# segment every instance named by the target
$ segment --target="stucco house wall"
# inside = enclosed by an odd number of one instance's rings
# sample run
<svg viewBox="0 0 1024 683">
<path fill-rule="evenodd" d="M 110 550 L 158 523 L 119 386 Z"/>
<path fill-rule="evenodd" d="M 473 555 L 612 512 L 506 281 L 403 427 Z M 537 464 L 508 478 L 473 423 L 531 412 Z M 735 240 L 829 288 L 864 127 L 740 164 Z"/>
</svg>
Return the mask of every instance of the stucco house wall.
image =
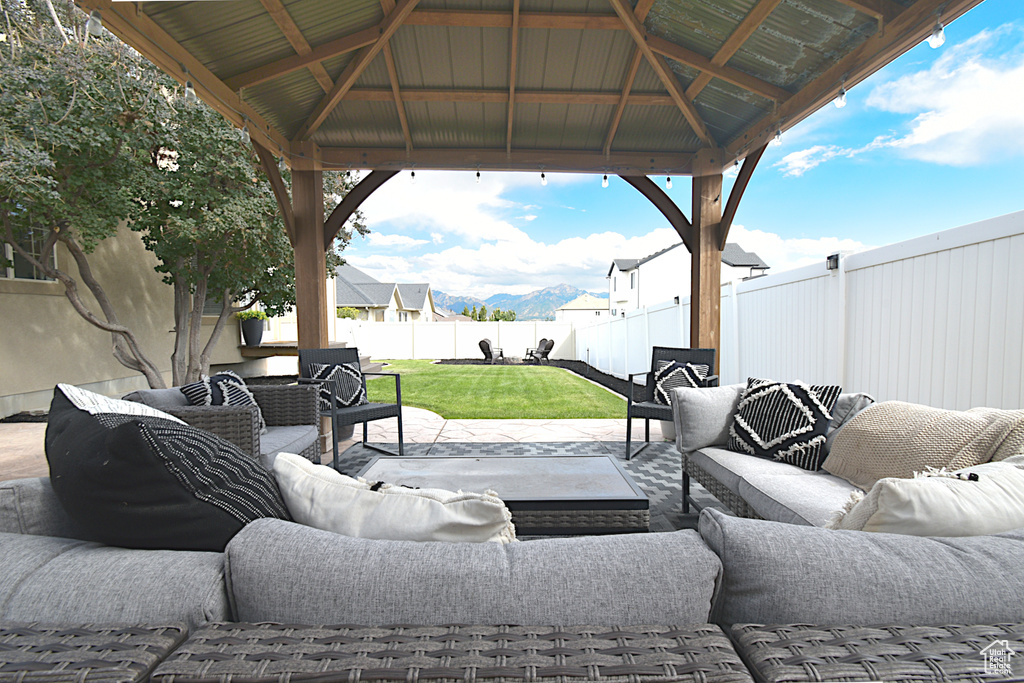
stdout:
<svg viewBox="0 0 1024 683">
<path fill-rule="evenodd" d="M 107 395 L 115 396 L 149 386 L 142 375 L 121 365 L 113 358 L 111 336 L 82 319 L 67 300 L 61 283 L 0 278 L 0 319 L 4 328 L 0 338 L 0 416 L 48 408 L 54 385 L 60 382 L 70 383 Z M 134 330 L 143 348 L 164 374 L 165 382 L 170 383 L 170 355 L 173 349 L 173 291 L 155 270 L 156 259 L 144 246 L 139 236 L 122 224 L 117 235 L 100 243 L 89 259 L 95 275 L 103 285 L 123 324 Z M 226 325 L 212 359 L 215 364 L 241 364 L 238 323 L 233 317 Z M 78 270 L 66 249 L 58 245 L 57 259 L 61 268 L 77 277 Z M 80 284 L 83 299 L 94 310 L 99 310 L 92 295 Z M 204 333 L 211 331 L 216 318 L 204 318 Z"/>
</svg>

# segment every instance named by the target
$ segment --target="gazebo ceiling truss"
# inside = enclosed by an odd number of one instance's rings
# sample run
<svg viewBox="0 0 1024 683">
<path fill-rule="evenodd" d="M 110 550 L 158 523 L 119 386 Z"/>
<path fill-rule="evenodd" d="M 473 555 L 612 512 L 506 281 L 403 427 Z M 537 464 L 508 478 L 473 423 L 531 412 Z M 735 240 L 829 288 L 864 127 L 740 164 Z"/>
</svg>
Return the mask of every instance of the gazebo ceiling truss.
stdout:
<svg viewBox="0 0 1024 683">
<path fill-rule="evenodd" d="M 124 2 L 76 0 L 84 10 L 100 12 L 104 26 L 181 82 L 191 81 L 199 96 L 239 127 L 246 126 L 277 198 L 295 251 L 299 346 L 310 349 L 327 344 L 325 250 L 352 211 L 378 187 L 403 169 L 488 170 L 618 174 L 661 210 L 691 252 L 691 347 L 719 347 L 720 256 L 744 189 L 768 142 L 864 79 L 983 0 L 634 0 L 500 0 L 221 0 L 210 2 Z M 332 169 L 371 170 L 328 218 L 323 215 L 321 171 Z M 687 217 L 648 175 L 693 175 L 691 218 Z M 722 170 L 741 159 L 744 163 L 723 209 Z M 290 192 L 281 179 L 274 157 L 283 157 L 293 170 Z"/>
</svg>

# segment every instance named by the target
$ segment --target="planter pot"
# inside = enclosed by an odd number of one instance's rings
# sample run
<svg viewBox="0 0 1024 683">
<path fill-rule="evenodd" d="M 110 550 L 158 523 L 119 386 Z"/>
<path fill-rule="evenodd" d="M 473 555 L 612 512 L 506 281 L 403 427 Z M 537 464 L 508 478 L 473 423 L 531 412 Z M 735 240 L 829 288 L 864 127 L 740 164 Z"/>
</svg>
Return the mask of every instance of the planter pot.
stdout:
<svg viewBox="0 0 1024 683">
<path fill-rule="evenodd" d="M 241 320 L 240 322 L 242 333 L 245 345 L 250 347 L 259 346 L 261 341 L 265 326 L 265 321 L 259 319 Z"/>
</svg>

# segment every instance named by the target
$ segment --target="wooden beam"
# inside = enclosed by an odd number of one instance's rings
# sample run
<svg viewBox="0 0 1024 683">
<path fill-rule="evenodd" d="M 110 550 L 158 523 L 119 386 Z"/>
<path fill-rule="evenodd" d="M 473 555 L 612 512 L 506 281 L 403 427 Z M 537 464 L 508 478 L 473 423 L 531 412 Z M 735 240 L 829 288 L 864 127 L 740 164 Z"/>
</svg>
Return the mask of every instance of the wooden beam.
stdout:
<svg viewBox="0 0 1024 683">
<path fill-rule="evenodd" d="M 383 52 L 391 86 L 393 98 L 405 140 L 407 151 L 412 149 L 412 139 L 407 117 L 399 86 L 397 71 L 389 43 L 384 45 Z M 395 9 L 395 0 L 380 0 L 385 17 Z"/>
<path fill-rule="evenodd" d="M 508 89 L 470 90 L 402 89 L 402 99 L 406 102 L 447 102 L 492 103 L 505 104 L 509 99 Z M 612 92 L 534 91 L 516 89 L 515 99 L 517 103 L 548 104 L 612 105 L 618 104 L 622 93 Z M 390 89 L 378 88 L 353 88 L 346 94 L 345 101 L 392 101 L 393 93 Z M 674 100 L 666 94 L 642 93 L 631 93 L 628 97 L 628 104 L 635 106 L 675 106 Z"/>
<path fill-rule="evenodd" d="M 324 249 L 329 251 L 335 238 L 345 223 L 367 198 L 382 185 L 398 173 L 398 171 L 379 171 L 373 171 L 352 188 L 333 211 L 324 224 Z"/>
<path fill-rule="evenodd" d="M 248 124 L 251 138 L 272 149 L 280 147 L 286 150 L 290 149 L 290 141 L 270 126 L 260 114 L 241 99 L 235 90 L 230 88 L 178 43 L 150 18 L 139 10 L 137 4 L 107 0 L 78 0 L 79 6 L 87 12 L 94 10 L 102 12 L 103 26 L 136 50 L 180 83 L 191 80 L 198 96 L 232 123 L 239 127 Z M 188 78 L 182 70 L 182 66 L 188 69 Z"/>
<path fill-rule="evenodd" d="M 887 23 L 900 14 L 906 8 L 890 0 L 836 0 L 849 7 Z"/>
<path fill-rule="evenodd" d="M 509 92 L 507 114 L 507 127 L 506 152 L 511 155 L 513 132 L 516 78 L 518 57 L 517 52 L 519 30 L 520 0 L 513 0 L 512 20 L 510 38 L 509 75 Z"/>
<path fill-rule="evenodd" d="M 694 348 L 714 348 L 719 351 L 716 355 L 716 365 L 719 361 L 720 347 L 721 253 L 717 241 L 717 228 L 722 216 L 722 174 L 695 176 L 692 181 L 692 216 L 693 240 L 691 250 L 691 308 L 690 346 Z"/>
<path fill-rule="evenodd" d="M 653 52 L 648 44 L 646 31 L 634 15 L 630 6 L 623 0 L 608 0 L 638 47 L 652 67 L 687 121 L 700 140 L 708 146 L 716 146 L 716 142 L 691 101 L 685 95 L 680 83 L 663 58 Z"/>
<path fill-rule="evenodd" d="M 509 12 L 462 10 L 450 10 L 422 9 L 414 11 L 404 23 L 406 25 L 421 25 L 455 27 L 498 28 L 512 28 L 512 18 Z M 569 29 L 624 30 L 622 24 L 614 14 L 550 12 L 520 12 L 520 28 L 529 29 Z"/>
<path fill-rule="evenodd" d="M 610 154 L 612 144 L 626 106 L 629 102 L 630 93 L 638 70 L 642 55 L 639 48 L 635 47 L 627 72 L 614 115 L 608 131 L 603 149 L 606 156 Z M 634 10 L 634 14 L 639 22 L 643 24 L 655 0 L 639 0 Z"/>
<path fill-rule="evenodd" d="M 638 48 L 634 48 L 633 54 L 619 98 L 615 112 L 606 135 L 603 151 L 607 157 L 610 153 L 611 147 L 623 114 L 625 107 L 629 102 L 631 89 L 636 77 L 641 60 L 643 56 L 641 52 Z"/>
<path fill-rule="evenodd" d="M 375 43 L 381 35 L 380 25 L 353 33 L 313 48 L 307 54 L 299 54 L 272 62 L 225 79 L 225 83 L 234 90 L 250 87 L 319 63 L 327 59 L 347 53 Z"/>
<path fill-rule="evenodd" d="M 293 199 L 296 229 L 295 254 L 296 315 L 297 319 L 299 348 L 326 348 L 328 344 L 325 247 L 323 236 L 324 218 L 322 172 L 315 170 L 293 170 Z"/>
<path fill-rule="evenodd" d="M 253 147 L 257 154 L 262 168 L 267 175 L 279 207 L 290 243 L 295 247 L 295 222 L 292 201 L 287 188 L 285 185 L 273 154 L 262 145 L 250 138 Z"/>
<path fill-rule="evenodd" d="M 745 155 L 744 150 L 753 150 L 770 141 L 779 127 L 787 130 L 833 100 L 839 84 L 845 78 L 847 90 L 925 39 L 934 28 L 936 14 L 941 8 L 943 21 L 949 23 L 976 5 L 982 0 L 918 0 L 887 24 L 884 31 L 878 31 L 779 106 L 773 114 L 764 118 L 761 127 L 755 126 L 729 144 L 726 149 L 730 156 Z"/>
<path fill-rule="evenodd" d="M 752 175 L 759 161 L 768 146 L 764 145 L 756 150 L 745 159 L 731 190 L 718 229 L 716 239 L 719 251 L 724 251 L 728 235 L 740 201 Z"/>
<path fill-rule="evenodd" d="M 712 58 L 711 63 L 716 66 L 724 66 L 747 40 L 755 33 L 758 28 L 783 0 L 759 0 L 736 27 Z M 691 84 L 686 90 L 686 94 L 692 101 L 714 77 L 709 72 L 702 72 Z"/>
<path fill-rule="evenodd" d="M 675 203 L 656 183 L 645 176 L 619 176 L 640 192 L 659 209 L 679 235 L 687 249 L 693 251 L 693 226 Z"/>
<path fill-rule="evenodd" d="M 308 139 L 323 123 L 347 92 L 351 88 L 416 5 L 419 0 L 400 0 L 393 12 L 387 16 L 381 26 L 381 36 L 375 43 L 360 50 L 342 73 L 331 92 L 324 97 L 307 120 L 301 127 L 295 137 L 299 141 Z"/>
<path fill-rule="evenodd" d="M 411 153 L 402 148 L 352 148 L 324 147 L 320 149 L 324 169 L 350 168 L 354 170 L 400 170 L 412 168 L 419 170 L 444 170 L 539 171 L 542 166 L 547 172 L 578 172 L 600 174 L 636 175 L 659 174 L 686 175 L 690 173 L 692 153 L 613 152 L 608 158 L 599 150 L 588 152 L 536 149 L 513 149 L 510 155 L 502 145 L 500 148 L 416 148 Z"/>
<path fill-rule="evenodd" d="M 260 0 L 263 6 L 288 40 L 298 55 L 309 55 L 312 50 L 301 31 L 283 5 L 280 0 Z M 334 83 L 324 67 L 318 61 L 308 65 L 309 70 L 325 92 L 329 92 Z"/>
<path fill-rule="evenodd" d="M 791 96 L 791 92 L 731 67 L 714 65 L 711 61 L 698 53 L 656 36 L 647 34 L 647 43 L 651 50 L 666 57 L 687 65 L 749 91 L 777 102 L 783 102 Z"/>
</svg>

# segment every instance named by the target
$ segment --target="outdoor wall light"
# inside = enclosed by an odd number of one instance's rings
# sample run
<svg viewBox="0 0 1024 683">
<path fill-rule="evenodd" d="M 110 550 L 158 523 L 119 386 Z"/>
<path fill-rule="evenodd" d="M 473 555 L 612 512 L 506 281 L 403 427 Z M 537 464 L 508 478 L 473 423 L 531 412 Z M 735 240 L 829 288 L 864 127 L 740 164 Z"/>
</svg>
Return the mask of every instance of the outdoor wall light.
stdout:
<svg viewBox="0 0 1024 683">
<path fill-rule="evenodd" d="M 671 176 L 667 176 L 666 179 L 666 189 L 672 189 L 673 185 Z"/>
<path fill-rule="evenodd" d="M 542 171 L 540 175 L 540 182 L 542 186 L 546 186 L 547 184 L 547 179 L 545 173 Z"/>
<path fill-rule="evenodd" d="M 609 179 L 607 174 L 604 174 L 602 180 L 602 188 L 607 188 L 609 185 Z"/>
<path fill-rule="evenodd" d="M 102 34 L 102 18 L 99 11 L 91 11 L 91 13 L 85 25 L 85 29 L 88 34 L 93 37 L 100 37 Z"/>
<path fill-rule="evenodd" d="M 937 19 L 935 27 L 933 31 L 926 40 L 929 46 L 934 49 L 941 47 L 945 41 L 944 27 L 940 20 Z"/>
<path fill-rule="evenodd" d="M 836 254 L 829 255 L 826 260 L 826 268 L 830 271 L 839 269 L 839 260 L 840 256 L 837 252 Z"/>
</svg>

